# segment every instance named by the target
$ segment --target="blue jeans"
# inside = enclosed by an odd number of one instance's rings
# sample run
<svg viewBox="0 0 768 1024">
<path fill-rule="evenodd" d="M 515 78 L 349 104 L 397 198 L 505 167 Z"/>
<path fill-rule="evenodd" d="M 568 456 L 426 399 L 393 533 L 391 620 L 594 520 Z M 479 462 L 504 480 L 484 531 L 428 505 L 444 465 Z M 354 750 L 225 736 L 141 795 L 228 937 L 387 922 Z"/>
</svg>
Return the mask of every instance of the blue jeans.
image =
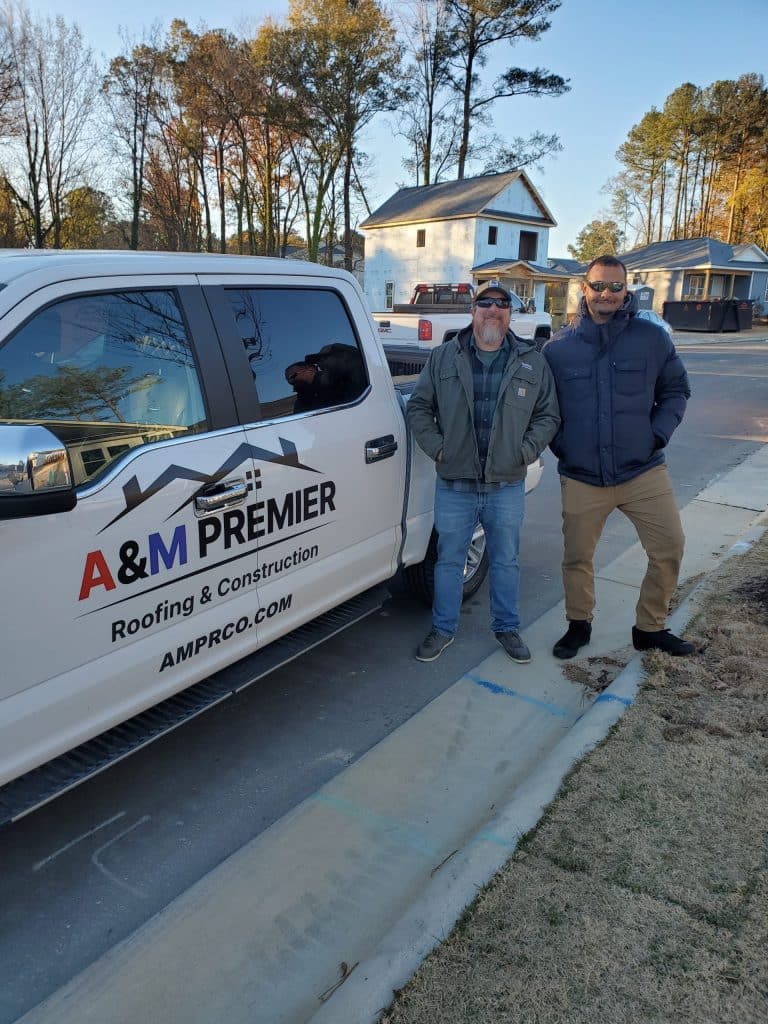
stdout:
<svg viewBox="0 0 768 1024">
<path fill-rule="evenodd" d="M 489 561 L 491 629 L 496 633 L 519 629 L 520 621 L 518 608 L 519 580 L 518 560 L 520 533 L 524 512 L 525 494 L 523 481 L 483 493 L 453 489 L 438 477 L 435 498 L 435 526 L 438 536 L 438 557 L 434 574 L 433 627 L 443 634 L 454 635 L 457 629 L 463 593 L 463 576 L 468 549 L 473 532 L 478 523 L 484 527 Z"/>
</svg>

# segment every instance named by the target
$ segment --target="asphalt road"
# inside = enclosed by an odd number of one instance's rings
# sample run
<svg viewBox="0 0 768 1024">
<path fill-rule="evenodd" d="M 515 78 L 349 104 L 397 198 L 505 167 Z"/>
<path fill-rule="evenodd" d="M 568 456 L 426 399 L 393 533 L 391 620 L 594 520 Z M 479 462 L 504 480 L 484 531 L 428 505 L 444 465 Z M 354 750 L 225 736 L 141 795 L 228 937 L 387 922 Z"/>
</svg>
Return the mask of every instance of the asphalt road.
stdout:
<svg viewBox="0 0 768 1024">
<path fill-rule="evenodd" d="M 464 608 L 458 641 L 433 665 L 416 664 L 411 653 L 429 627 L 429 612 L 395 584 L 393 595 L 381 612 L 63 797 L 0 833 L 0 1024 L 9 1024 L 167 904 L 170 900 L 371 747 L 488 654 L 496 644 L 489 631 L 486 587 Z M 768 344 L 733 341 L 716 344 L 680 346 L 695 391 L 685 420 L 677 432 L 667 458 L 681 505 L 768 440 Z M 549 457 L 543 481 L 529 499 L 522 555 L 521 602 L 524 624 L 533 621 L 561 598 L 559 482 Z M 597 562 L 604 565 L 635 541 L 633 530 L 620 515 L 612 516 L 598 550 Z"/>
</svg>

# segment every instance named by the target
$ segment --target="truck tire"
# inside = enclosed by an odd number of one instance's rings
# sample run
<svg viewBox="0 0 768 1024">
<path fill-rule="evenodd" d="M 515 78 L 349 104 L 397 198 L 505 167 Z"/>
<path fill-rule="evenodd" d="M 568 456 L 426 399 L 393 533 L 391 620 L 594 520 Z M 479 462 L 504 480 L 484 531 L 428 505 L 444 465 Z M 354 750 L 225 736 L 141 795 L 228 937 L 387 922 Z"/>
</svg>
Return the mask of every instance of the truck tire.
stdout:
<svg viewBox="0 0 768 1024">
<path fill-rule="evenodd" d="M 538 351 L 541 351 L 544 346 L 551 336 L 551 328 L 546 325 L 541 325 L 536 328 L 534 336 L 534 343 Z"/>
<path fill-rule="evenodd" d="M 422 602 L 431 606 L 434 592 L 434 571 L 437 558 L 437 534 L 433 531 L 424 560 L 422 562 L 404 569 L 403 578 L 409 590 Z M 471 542 L 465 567 L 463 590 L 463 601 L 474 595 L 482 584 L 488 572 L 488 557 L 484 531 L 481 525 L 475 528 Z"/>
</svg>

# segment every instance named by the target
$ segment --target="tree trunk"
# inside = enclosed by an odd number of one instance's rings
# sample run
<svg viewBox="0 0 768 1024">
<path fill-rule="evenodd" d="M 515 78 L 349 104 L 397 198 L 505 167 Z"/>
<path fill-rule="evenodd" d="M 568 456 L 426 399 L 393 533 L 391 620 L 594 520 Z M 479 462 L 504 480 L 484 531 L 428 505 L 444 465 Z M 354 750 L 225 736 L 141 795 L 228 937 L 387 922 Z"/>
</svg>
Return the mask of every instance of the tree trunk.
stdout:
<svg viewBox="0 0 768 1024">
<path fill-rule="evenodd" d="M 349 141 L 346 148 L 343 182 L 343 205 L 344 227 L 344 268 L 351 273 L 354 267 L 351 222 L 351 204 L 350 199 L 352 172 L 353 150 L 351 141 Z"/>
<path fill-rule="evenodd" d="M 731 193 L 731 198 L 727 237 L 726 241 L 732 245 L 734 238 L 736 204 L 736 196 L 740 183 L 742 164 L 742 152 L 739 151 L 734 179 L 734 184 Z"/>
<path fill-rule="evenodd" d="M 220 135 L 217 141 L 216 157 L 217 169 L 217 183 L 220 213 L 220 253 L 226 253 L 226 215 L 225 192 L 225 182 L 224 149 L 223 137 Z"/>
<path fill-rule="evenodd" d="M 467 49 L 466 66 L 463 87 L 462 123 L 461 138 L 458 155 L 457 177 L 459 181 L 464 179 L 466 162 L 468 158 L 471 114 L 470 104 L 475 53 L 474 40 L 474 28 L 475 18 L 471 15 L 467 33 L 470 41 Z"/>
</svg>

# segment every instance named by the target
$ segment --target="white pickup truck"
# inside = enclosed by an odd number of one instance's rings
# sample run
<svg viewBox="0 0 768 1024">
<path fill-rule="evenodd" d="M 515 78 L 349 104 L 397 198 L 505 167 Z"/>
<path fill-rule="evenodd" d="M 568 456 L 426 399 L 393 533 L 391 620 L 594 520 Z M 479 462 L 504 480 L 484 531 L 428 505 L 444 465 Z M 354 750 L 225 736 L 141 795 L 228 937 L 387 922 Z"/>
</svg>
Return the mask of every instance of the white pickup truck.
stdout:
<svg viewBox="0 0 768 1024">
<path fill-rule="evenodd" d="M 387 594 L 381 585 L 400 571 L 428 599 L 435 555 L 433 520 L 434 466 L 410 439 L 402 412 L 420 360 L 388 358 L 371 322 L 364 296 L 351 274 L 298 262 L 240 257 L 161 254 L 6 251 L 0 255 L 0 548 L 3 559 L 3 614 L 0 623 L 0 822 L 11 820 L 318 643 L 380 605 Z M 467 567 L 465 593 L 479 587 L 485 571 L 484 538 L 477 533 Z M 529 467 L 528 490 L 540 480 L 541 464 Z"/>
<path fill-rule="evenodd" d="M 424 284 L 416 285 L 409 304 L 394 304 L 392 311 L 376 312 L 372 314 L 380 336 L 385 343 L 433 347 L 452 337 L 471 322 L 471 304 L 475 289 L 472 284 Z M 551 336 L 552 323 L 550 314 L 537 312 L 531 302 L 524 302 L 516 293 L 511 293 L 512 301 L 510 328 L 517 336 L 536 343 L 539 349 Z"/>
</svg>

